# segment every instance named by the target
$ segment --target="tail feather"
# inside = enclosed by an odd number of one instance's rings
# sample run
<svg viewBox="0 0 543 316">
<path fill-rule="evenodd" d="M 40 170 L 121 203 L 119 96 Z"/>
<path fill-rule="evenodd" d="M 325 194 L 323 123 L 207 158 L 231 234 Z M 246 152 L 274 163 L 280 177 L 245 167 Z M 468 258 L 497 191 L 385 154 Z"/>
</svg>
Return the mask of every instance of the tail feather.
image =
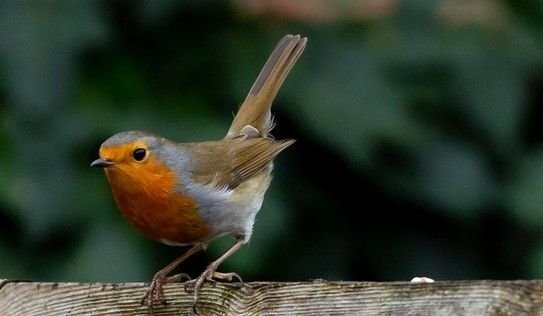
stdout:
<svg viewBox="0 0 543 316">
<path fill-rule="evenodd" d="M 286 35 L 278 43 L 268 59 L 239 109 L 225 138 L 235 137 L 248 125 L 254 127 L 262 137 L 267 137 L 269 132 L 273 126 L 273 121 L 271 113 L 271 105 L 286 77 L 304 50 L 307 41 L 306 37 L 302 38 L 298 35 Z"/>
</svg>

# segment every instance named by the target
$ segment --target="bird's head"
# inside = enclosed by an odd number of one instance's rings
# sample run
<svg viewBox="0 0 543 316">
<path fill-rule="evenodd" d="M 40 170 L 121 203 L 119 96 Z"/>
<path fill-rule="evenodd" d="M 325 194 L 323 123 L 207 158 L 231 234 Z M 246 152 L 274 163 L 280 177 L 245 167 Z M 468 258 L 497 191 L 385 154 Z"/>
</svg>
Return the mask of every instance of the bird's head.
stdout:
<svg viewBox="0 0 543 316">
<path fill-rule="evenodd" d="M 125 190 L 135 186 L 145 189 L 148 187 L 158 185 L 163 188 L 167 183 L 168 187 L 175 183 L 174 171 L 169 168 L 161 154 L 164 146 L 168 146 L 165 139 L 151 134 L 138 131 L 126 131 L 113 135 L 102 144 L 99 151 L 99 158 L 92 162 L 90 166 L 104 168 L 110 182 L 113 187 L 119 186 Z"/>
</svg>

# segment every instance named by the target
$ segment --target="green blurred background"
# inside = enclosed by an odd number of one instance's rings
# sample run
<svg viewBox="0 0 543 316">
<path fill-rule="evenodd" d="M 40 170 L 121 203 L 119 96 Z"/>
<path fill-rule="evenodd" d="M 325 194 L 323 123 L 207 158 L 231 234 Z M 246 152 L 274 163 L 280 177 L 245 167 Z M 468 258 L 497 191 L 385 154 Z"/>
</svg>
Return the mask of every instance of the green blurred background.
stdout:
<svg viewBox="0 0 543 316">
<path fill-rule="evenodd" d="M 543 278 L 543 3 L 539 1 L 445 0 L 441 1 L 355 0 L 191 1 L 66 1 L 2 1 L 0 12 L 0 278 L 66 281 L 149 281 L 154 273 L 186 250 L 155 243 L 136 232 L 118 213 L 103 172 L 89 167 L 102 141 L 116 132 L 128 129 L 148 130 L 178 141 L 216 140 L 225 134 L 233 114 L 277 41 L 286 33 L 307 35 L 308 47 L 275 101 L 276 138 L 295 138 L 299 141 L 277 158 L 275 178 L 257 219 L 251 243 L 226 262 L 221 271 L 236 271 L 246 280 L 305 280 L 315 278 L 353 280 L 408 280 L 417 275 L 441 279 L 506 279 Z M 233 241 L 223 237 L 181 268 L 195 277 Z"/>
</svg>

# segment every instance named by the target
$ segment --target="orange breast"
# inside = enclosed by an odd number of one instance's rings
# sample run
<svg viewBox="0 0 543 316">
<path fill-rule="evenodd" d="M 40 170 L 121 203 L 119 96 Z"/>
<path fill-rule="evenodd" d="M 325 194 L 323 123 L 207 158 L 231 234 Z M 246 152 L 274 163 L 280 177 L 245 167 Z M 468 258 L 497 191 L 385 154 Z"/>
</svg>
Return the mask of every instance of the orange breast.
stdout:
<svg viewBox="0 0 543 316">
<path fill-rule="evenodd" d="M 150 238 L 168 244 L 190 244 L 206 240 L 210 234 L 210 229 L 202 220 L 197 211 L 197 204 L 191 197 L 175 192 L 174 188 L 179 183 L 176 175 L 160 164 L 149 162 L 150 164 L 143 166 L 136 165 L 118 166 L 106 169 L 107 178 L 110 183 L 117 204 L 123 215 L 141 232 Z"/>
</svg>

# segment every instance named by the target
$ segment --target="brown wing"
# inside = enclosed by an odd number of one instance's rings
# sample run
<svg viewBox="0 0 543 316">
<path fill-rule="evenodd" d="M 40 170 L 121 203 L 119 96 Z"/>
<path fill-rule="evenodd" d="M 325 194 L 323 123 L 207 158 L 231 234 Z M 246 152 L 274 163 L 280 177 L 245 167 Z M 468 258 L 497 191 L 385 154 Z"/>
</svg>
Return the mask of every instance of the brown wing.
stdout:
<svg viewBox="0 0 543 316">
<path fill-rule="evenodd" d="M 283 150 L 292 144 L 295 140 L 281 140 L 277 141 L 269 138 L 258 138 L 242 139 L 241 138 L 191 144 L 194 148 L 192 159 L 192 173 L 194 180 L 201 183 L 217 185 L 219 187 L 235 188 L 241 183 L 257 174 L 269 165 L 276 156 Z"/>
</svg>

